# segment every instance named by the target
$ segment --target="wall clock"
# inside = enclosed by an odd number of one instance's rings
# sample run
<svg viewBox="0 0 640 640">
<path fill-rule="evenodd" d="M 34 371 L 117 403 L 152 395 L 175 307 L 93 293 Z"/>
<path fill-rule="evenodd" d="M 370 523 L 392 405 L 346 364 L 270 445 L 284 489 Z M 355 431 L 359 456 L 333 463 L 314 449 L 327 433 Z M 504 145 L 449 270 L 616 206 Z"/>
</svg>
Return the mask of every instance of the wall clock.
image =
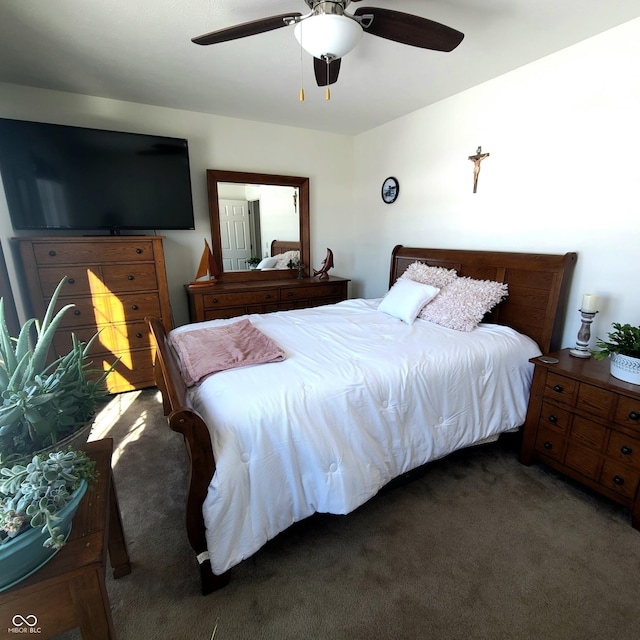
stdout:
<svg viewBox="0 0 640 640">
<path fill-rule="evenodd" d="M 384 180 L 382 186 L 381 193 L 383 201 L 388 204 L 393 203 L 397 199 L 399 192 L 399 185 L 398 180 L 394 177 L 389 177 Z"/>
</svg>

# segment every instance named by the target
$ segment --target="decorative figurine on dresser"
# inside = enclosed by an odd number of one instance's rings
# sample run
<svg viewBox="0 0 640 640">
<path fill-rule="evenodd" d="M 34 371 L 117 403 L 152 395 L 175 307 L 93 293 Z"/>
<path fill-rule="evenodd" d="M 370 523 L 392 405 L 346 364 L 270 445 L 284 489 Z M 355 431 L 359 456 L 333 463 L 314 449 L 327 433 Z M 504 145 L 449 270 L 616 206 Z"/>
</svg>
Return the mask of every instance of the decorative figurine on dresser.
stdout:
<svg viewBox="0 0 640 640">
<path fill-rule="evenodd" d="M 327 247 L 327 254 L 325 258 L 322 262 L 322 267 L 318 270 L 314 270 L 314 276 L 318 276 L 319 279 L 324 280 L 329 278 L 328 271 L 334 266 L 333 257 L 333 253 L 331 249 Z"/>
</svg>

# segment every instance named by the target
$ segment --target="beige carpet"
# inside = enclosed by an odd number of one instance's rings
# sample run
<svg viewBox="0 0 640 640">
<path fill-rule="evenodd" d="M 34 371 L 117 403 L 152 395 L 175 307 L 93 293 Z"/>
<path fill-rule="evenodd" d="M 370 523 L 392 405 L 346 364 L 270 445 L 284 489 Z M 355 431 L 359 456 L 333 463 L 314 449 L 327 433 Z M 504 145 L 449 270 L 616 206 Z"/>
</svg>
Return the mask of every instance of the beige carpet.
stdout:
<svg viewBox="0 0 640 640">
<path fill-rule="evenodd" d="M 384 492 L 347 517 L 316 516 L 291 528 L 233 571 L 231 585 L 206 597 L 200 595 L 195 562 L 188 544 L 183 523 L 186 461 L 180 436 L 168 430 L 155 392 L 123 394 L 104 410 L 94 435 L 114 437 L 118 446 L 114 470 L 133 569 L 131 576 L 107 581 L 118 640 L 177 639 L 208 640 L 217 621 L 216 639 L 311 639 L 554 640 L 636 640 L 640 635 L 640 533 L 630 528 L 628 512 L 537 464 L 529 468 L 520 465 L 512 447 L 502 444 L 469 450 L 428 466 L 423 473 Z M 80 637 L 76 631 L 58 636 L 67 640 Z"/>
</svg>

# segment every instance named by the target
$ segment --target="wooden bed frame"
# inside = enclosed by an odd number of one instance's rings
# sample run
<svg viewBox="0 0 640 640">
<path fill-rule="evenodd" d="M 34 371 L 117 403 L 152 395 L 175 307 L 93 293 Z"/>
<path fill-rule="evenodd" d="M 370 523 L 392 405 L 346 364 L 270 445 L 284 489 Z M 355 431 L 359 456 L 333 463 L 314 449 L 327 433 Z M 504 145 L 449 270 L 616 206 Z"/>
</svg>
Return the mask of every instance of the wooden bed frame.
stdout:
<svg viewBox="0 0 640 640">
<path fill-rule="evenodd" d="M 460 276 L 495 280 L 508 283 L 510 296 L 495 309 L 487 320 L 512 327 L 535 340 L 544 353 L 560 347 L 568 288 L 577 257 L 575 253 L 560 255 L 412 248 L 397 245 L 392 251 L 389 287 L 414 261 L 455 269 Z M 187 536 L 199 562 L 202 592 L 206 595 L 228 583 L 230 570 L 219 576 L 212 573 L 208 557 L 202 508 L 210 481 L 215 471 L 215 463 L 208 429 L 200 415 L 191 407 L 186 387 L 170 348 L 164 327 L 158 318 L 146 318 L 156 345 L 155 377 L 163 400 L 163 408 L 171 429 L 183 435 L 190 462 L 190 471 L 186 513 Z"/>
<path fill-rule="evenodd" d="M 296 241 L 290 241 L 274 240 L 271 242 L 270 255 L 272 256 L 279 255 L 291 250 L 295 250 L 300 251 L 300 242 Z"/>
</svg>

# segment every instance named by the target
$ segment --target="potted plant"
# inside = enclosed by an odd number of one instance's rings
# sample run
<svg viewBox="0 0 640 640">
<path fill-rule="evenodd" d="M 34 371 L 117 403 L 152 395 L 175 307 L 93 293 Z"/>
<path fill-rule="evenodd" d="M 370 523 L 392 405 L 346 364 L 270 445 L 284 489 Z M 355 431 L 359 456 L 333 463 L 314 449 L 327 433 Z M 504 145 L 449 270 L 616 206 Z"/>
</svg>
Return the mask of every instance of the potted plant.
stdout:
<svg viewBox="0 0 640 640">
<path fill-rule="evenodd" d="M 88 354 L 97 334 L 85 345 L 72 334 L 72 347 L 69 353 L 49 363 L 47 359 L 54 335 L 67 311 L 75 305 L 69 304 L 54 312 L 60 292 L 67 279 L 63 279 L 57 287 L 49 303 L 42 323 L 32 317 L 23 325 L 17 338 L 10 337 L 6 327 L 3 302 L 0 298 L 0 467 L 31 457 L 33 453 L 49 447 L 55 449 L 66 445 L 64 441 L 83 428 L 86 432 L 85 441 L 96 411 L 97 404 L 109 397 L 104 382 L 111 369 L 100 374 L 89 369 Z M 35 340 L 31 340 L 31 331 L 35 329 Z"/>
<path fill-rule="evenodd" d="M 608 341 L 598 338 L 596 342 L 597 350 L 591 351 L 595 359 L 600 360 L 611 356 L 611 375 L 621 380 L 635 384 L 640 384 L 640 326 L 633 326 L 629 324 L 612 323 L 613 330 L 608 335 Z"/>
<path fill-rule="evenodd" d="M 0 592 L 25 578 L 46 563 L 65 543 L 70 532 L 72 519 L 89 483 L 95 479 L 95 464 L 84 451 L 70 450 L 38 454 L 23 464 L 1 467 L 0 472 L 0 563 L 2 570 L 0 577 Z"/>
<path fill-rule="evenodd" d="M 260 262 L 261 262 L 261 258 L 260 258 L 256 256 L 251 257 L 247 259 L 247 265 L 248 263 L 250 269 L 255 269 Z"/>
</svg>

